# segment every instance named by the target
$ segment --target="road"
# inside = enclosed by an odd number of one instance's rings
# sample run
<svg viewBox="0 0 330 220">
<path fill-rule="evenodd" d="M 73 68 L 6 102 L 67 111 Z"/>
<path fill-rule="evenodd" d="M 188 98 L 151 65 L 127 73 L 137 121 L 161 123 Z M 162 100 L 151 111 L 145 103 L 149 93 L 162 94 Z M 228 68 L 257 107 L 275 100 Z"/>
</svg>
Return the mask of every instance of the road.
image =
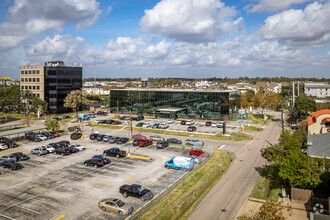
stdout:
<svg viewBox="0 0 330 220">
<path fill-rule="evenodd" d="M 231 152 L 236 156 L 231 166 L 226 173 L 216 185 L 211 190 L 201 203 L 187 219 L 191 220 L 210 219 L 214 220 L 216 219 L 223 220 L 235 219 L 235 218 L 251 192 L 254 186 L 257 182 L 260 176 L 259 172 L 261 171 L 266 162 L 264 158 L 261 157 L 260 153 L 260 149 L 272 143 L 272 144 L 277 143 L 281 129 L 279 122 L 271 122 L 264 130 L 255 136 L 253 140 L 247 142 L 239 148 L 232 149 L 227 147 L 222 148 Z"/>
</svg>

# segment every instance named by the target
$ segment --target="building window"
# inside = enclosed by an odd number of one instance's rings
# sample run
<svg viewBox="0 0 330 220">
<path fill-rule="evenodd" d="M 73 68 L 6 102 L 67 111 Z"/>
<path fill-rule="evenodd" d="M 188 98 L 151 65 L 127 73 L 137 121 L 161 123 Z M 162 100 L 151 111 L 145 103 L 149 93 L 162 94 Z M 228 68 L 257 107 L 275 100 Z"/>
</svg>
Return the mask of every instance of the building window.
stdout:
<svg viewBox="0 0 330 220">
<path fill-rule="evenodd" d="M 24 71 L 22 69 L 21 74 L 24 74 Z"/>
<path fill-rule="evenodd" d="M 31 74 L 31 70 L 29 70 L 29 74 Z"/>
<path fill-rule="evenodd" d="M 28 72 L 29 71 L 25 70 L 25 74 L 28 74 Z"/>
<path fill-rule="evenodd" d="M 21 86 L 22 91 L 24 88 L 24 86 Z"/>
<path fill-rule="evenodd" d="M 37 90 L 41 89 L 40 88 L 40 86 L 37 86 Z"/>
<path fill-rule="evenodd" d="M 29 90 L 31 90 L 31 86 L 29 86 Z"/>
<path fill-rule="evenodd" d="M 25 89 L 28 89 L 28 86 L 25 86 Z"/>
<path fill-rule="evenodd" d="M 24 82 L 24 78 L 21 78 L 21 82 Z"/>
<path fill-rule="evenodd" d="M 36 70 L 36 73 L 39 74 L 40 73 L 39 70 Z"/>
<path fill-rule="evenodd" d="M 25 78 L 25 82 L 28 82 L 28 78 Z"/>
<path fill-rule="evenodd" d="M 33 74 L 35 74 L 35 70 L 33 70 Z"/>
<path fill-rule="evenodd" d="M 40 94 L 37 94 L 38 99 L 40 96 Z"/>
<path fill-rule="evenodd" d="M 33 90 L 37 89 L 35 88 L 37 87 L 33 86 Z"/>
<path fill-rule="evenodd" d="M 29 78 L 29 82 L 33 81 L 31 80 L 33 79 Z"/>
<path fill-rule="evenodd" d="M 35 79 L 38 81 L 36 82 L 40 82 L 40 79 L 39 78 Z"/>
<path fill-rule="evenodd" d="M 36 81 L 34 77 L 33 80 L 34 83 Z"/>
</svg>

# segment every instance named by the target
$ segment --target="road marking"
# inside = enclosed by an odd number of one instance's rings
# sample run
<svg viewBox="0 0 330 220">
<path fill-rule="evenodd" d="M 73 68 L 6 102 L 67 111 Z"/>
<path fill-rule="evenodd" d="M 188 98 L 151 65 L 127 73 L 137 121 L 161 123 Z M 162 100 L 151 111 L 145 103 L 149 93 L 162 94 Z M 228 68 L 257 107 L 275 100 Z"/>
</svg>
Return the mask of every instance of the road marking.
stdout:
<svg viewBox="0 0 330 220">
<path fill-rule="evenodd" d="M 22 209 L 26 209 L 26 210 L 39 214 L 43 214 L 39 212 L 25 207 L 16 205 L 15 206 Z"/>
<path fill-rule="evenodd" d="M 64 164 L 59 164 L 55 166 L 58 167 Z"/>
<path fill-rule="evenodd" d="M 65 217 L 65 215 L 60 215 L 59 217 L 54 220 L 58 220 Z"/>
<path fill-rule="evenodd" d="M 136 151 L 137 153 L 141 153 L 143 151 Z"/>
<path fill-rule="evenodd" d="M 125 181 L 129 181 L 133 179 L 132 177 L 127 180 Z"/>
<path fill-rule="evenodd" d="M 132 155 L 127 155 L 126 157 L 136 158 L 139 159 L 149 160 L 152 158 L 142 156 Z"/>
<path fill-rule="evenodd" d="M 8 216 L 7 216 L 0 214 L 0 216 L 1 216 L 8 219 L 15 220 L 15 219 Z"/>
<path fill-rule="evenodd" d="M 217 148 L 220 149 L 221 149 L 227 145 L 223 145 L 219 147 Z"/>
</svg>

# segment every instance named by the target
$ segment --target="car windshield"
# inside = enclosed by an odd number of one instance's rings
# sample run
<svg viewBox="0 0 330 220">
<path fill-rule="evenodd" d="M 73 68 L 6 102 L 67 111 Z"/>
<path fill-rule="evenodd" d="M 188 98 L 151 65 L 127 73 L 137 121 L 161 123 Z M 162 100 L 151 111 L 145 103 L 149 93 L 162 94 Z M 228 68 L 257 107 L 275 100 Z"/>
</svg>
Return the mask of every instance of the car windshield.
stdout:
<svg viewBox="0 0 330 220">
<path fill-rule="evenodd" d="M 141 192 L 146 188 L 142 186 L 137 189 Z"/>
<path fill-rule="evenodd" d="M 119 200 L 116 204 L 120 207 L 124 206 L 125 204 L 123 201 Z"/>
</svg>

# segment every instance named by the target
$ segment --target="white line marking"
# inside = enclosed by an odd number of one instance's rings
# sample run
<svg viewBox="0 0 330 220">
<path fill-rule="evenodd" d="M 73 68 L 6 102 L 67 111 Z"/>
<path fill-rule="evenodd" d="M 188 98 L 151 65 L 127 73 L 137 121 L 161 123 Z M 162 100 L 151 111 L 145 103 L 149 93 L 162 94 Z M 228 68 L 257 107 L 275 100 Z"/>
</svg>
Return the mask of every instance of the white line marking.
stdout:
<svg viewBox="0 0 330 220">
<path fill-rule="evenodd" d="M 43 214 L 39 212 L 25 207 L 21 206 L 15 205 L 16 207 L 28 210 L 29 211 L 39 214 Z"/>
<path fill-rule="evenodd" d="M 4 217 L 8 219 L 15 220 L 15 219 L 8 216 L 7 216 L 0 214 L 0 216 Z"/>
<path fill-rule="evenodd" d="M 220 149 L 221 149 L 227 145 L 223 145 L 219 147 L 217 148 Z"/>
</svg>

